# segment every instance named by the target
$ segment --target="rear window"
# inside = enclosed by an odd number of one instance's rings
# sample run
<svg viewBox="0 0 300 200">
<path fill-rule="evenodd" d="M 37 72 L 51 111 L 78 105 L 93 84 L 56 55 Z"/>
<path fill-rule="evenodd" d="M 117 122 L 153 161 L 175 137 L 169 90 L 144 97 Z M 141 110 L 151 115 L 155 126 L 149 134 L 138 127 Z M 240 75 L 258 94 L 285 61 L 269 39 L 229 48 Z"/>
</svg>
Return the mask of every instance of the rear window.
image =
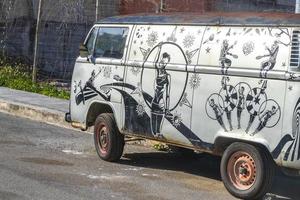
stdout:
<svg viewBox="0 0 300 200">
<path fill-rule="evenodd" d="M 97 38 L 95 46 L 94 55 L 97 58 L 110 58 L 121 59 L 123 56 L 124 51 L 127 37 L 128 35 L 128 28 L 123 28 L 111 27 L 109 28 L 100 28 L 98 32 Z"/>
</svg>

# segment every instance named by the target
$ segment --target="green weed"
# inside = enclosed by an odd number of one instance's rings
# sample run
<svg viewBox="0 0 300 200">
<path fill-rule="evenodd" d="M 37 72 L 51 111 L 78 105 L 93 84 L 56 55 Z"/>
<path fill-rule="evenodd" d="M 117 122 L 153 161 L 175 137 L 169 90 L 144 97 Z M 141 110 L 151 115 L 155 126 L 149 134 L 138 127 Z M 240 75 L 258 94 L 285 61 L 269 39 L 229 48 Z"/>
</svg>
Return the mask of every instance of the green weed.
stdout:
<svg viewBox="0 0 300 200">
<path fill-rule="evenodd" d="M 13 89 L 21 90 L 36 93 L 42 94 L 50 97 L 54 97 L 64 99 L 69 99 L 70 94 L 71 93 L 67 91 L 62 89 L 58 89 L 58 88 L 47 83 L 33 83 L 31 79 L 31 74 L 24 70 L 24 69 L 28 69 L 28 66 L 27 66 L 23 64 L 18 64 L 14 63 L 13 66 L 12 66 L 2 59 L 0 59 L 0 86 L 3 87 L 7 87 Z"/>
</svg>

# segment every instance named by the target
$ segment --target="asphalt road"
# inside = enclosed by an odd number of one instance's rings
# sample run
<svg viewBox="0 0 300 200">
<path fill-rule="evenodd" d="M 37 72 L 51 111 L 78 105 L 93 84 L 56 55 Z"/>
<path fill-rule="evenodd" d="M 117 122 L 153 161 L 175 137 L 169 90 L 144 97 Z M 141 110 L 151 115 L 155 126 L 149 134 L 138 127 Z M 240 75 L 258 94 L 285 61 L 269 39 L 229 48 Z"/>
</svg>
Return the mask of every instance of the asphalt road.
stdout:
<svg viewBox="0 0 300 200">
<path fill-rule="evenodd" d="M 20 199 L 28 200 L 34 199 L 39 200 L 48 199 L 67 200 L 88 199 L 111 200 L 115 199 L 138 200 L 197 200 L 201 199 L 214 200 L 222 199 L 227 200 L 234 198 L 228 194 L 220 180 L 219 167 L 220 159 L 209 155 L 199 155 L 188 158 L 172 153 L 158 152 L 152 149 L 136 145 L 127 145 L 123 157 L 119 163 L 110 163 L 102 161 L 98 158 L 94 149 L 92 135 L 85 134 L 78 132 L 14 117 L 0 113 L 0 200 Z M 290 178 L 278 173 L 271 194 L 267 195 L 264 199 L 300 199 L 300 178 Z"/>
</svg>

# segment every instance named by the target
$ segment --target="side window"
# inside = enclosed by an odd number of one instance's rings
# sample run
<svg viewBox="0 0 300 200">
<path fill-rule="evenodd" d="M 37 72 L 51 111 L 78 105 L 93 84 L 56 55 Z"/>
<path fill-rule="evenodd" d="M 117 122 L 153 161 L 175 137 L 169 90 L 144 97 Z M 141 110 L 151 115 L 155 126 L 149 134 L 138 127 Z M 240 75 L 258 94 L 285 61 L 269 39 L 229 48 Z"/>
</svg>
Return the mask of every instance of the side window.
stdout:
<svg viewBox="0 0 300 200">
<path fill-rule="evenodd" d="M 292 44 L 291 51 L 290 66 L 290 70 L 296 72 L 300 72 L 300 30 L 295 30 L 293 31 Z"/>
<path fill-rule="evenodd" d="M 90 55 L 92 55 L 94 47 L 96 36 L 97 38 L 98 28 L 94 28 L 90 34 L 88 39 L 86 43 L 86 47 L 87 47 L 89 54 Z"/>
<path fill-rule="evenodd" d="M 100 28 L 97 38 L 95 48 L 94 56 L 97 58 L 112 58 L 121 59 L 123 56 L 126 41 L 128 34 L 128 28 L 121 28 L 113 27 L 111 28 Z"/>
</svg>

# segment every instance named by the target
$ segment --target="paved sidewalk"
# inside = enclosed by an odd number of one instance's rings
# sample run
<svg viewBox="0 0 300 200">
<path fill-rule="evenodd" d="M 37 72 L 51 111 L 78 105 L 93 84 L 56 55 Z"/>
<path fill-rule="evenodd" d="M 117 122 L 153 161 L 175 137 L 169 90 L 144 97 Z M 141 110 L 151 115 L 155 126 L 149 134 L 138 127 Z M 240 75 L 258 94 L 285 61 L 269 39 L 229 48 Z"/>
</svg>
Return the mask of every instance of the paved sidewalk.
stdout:
<svg viewBox="0 0 300 200">
<path fill-rule="evenodd" d="M 38 94 L 22 91 L 10 89 L 8 88 L 0 87 L 0 112 L 3 112 L 18 116 L 27 118 L 38 121 L 60 126 L 68 128 L 71 128 L 70 124 L 66 123 L 64 119 L 65 114 L 69 109 L 69 100 L 64 100 L 53 98 Z"/>
<path fill-rule="evenodd" d="M 72 127 L 71 124 L 65 121 L 65 113 L 69 112 L 69 101 L 50 97 L 43 95 L 23 91 L 0 87 L 0 112 L 7 113 L 16 116 L 26 118 L 37 121 L 61 127 L 76 130 L 81 131 Z M 148 146 L 154 146 L 151 142 L 148 141 L 144 142 L 140 141 L 136 141 L 136 143 Z M 89 127 L 86 133 L 93 134 L 93 127 Z"/>
</svg>

